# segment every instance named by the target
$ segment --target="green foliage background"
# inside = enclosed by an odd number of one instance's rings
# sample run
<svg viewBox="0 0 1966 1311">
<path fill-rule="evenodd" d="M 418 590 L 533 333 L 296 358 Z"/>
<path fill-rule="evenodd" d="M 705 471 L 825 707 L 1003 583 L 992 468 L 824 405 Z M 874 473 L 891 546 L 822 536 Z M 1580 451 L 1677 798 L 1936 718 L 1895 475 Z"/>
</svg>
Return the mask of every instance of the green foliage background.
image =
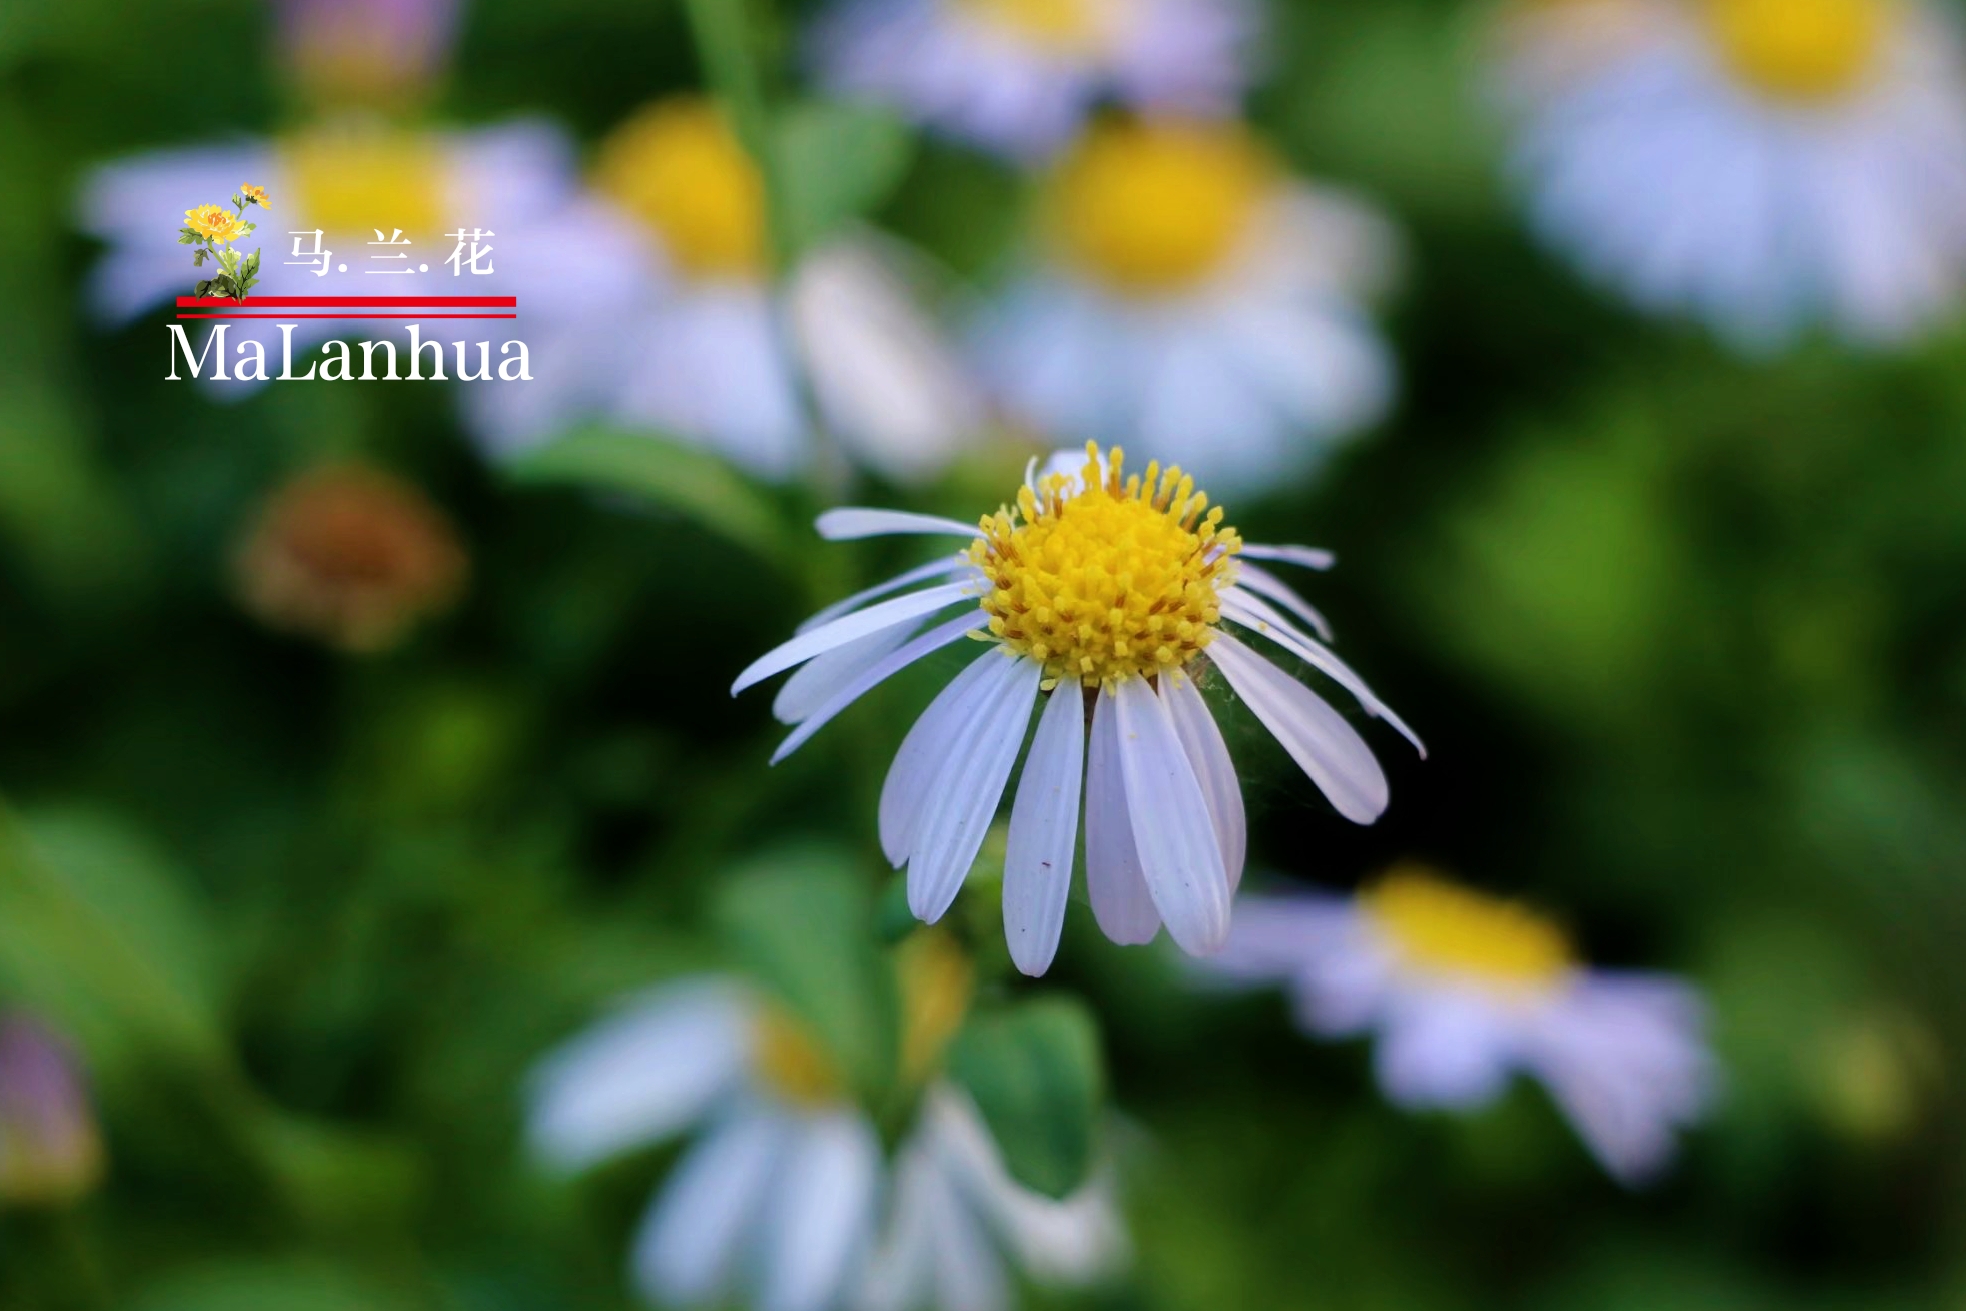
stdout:
<svg viewBox="0 0 1966 1311">
<path fill-rule="evenodd" d="M 903 677 L 774 772 L 766 697 L 725 698 L 732 675 L 807 612 L 903 559 L 885 546 L 814 548 L 803 531 L 816 505 L 709 469 L 640 475 L 648 503 L 590 496 L 591 468 L 489 472 L 461 438 L 441 388 L 270 388 L 232 407 L 159 380 L 155 323 L 104 335 L 83 320 L 76 288 L 96 254 L 70 220 L 80 170 L 109 156 L 275 127 L 296 114 L 263 58 L 268 14 L 252 0 L 15 0 L 0 12 L 0 506 L 0 995 L 59 1019 L 88 1051 L 114 1160 L 107 1186 L 72 1211 L 0 1214 L 0 1307 L 163 1311 L 456 1311 L 621 1306 L 624 1237 L 668 1154 L 649 1153 L 573 1186 L 540 1177 L 517 1148 L 519 1088 L 529 1062 L 623 991 L 732 957 L 723 889 L 741 865 L 830 862 L 881 888 L 869 788 L 936 672 Z M 1599 962 L 1685 971 L 1711 993 L 1728 1096 L 1664 1186 L 1633 1196 L 1605 1181 L 1535 1090 L 1473 1119 L 1403 1117 L 1378 1100 L 1362 1049 L 1306 1045 L 1275 1000 L 1198 1000 L 1162 956 L 1104 944 L 1078 904 L 1052 978 L 994 984 L 985 1006 L 1082 995 L 1098 1019 L 1138 1253 L 1133 1273 L 1085 1303 L 1114 1308 L 1696 1310 L 1966 1307 L 1966 1140 L 1958 1057 L 1966 1030 L 1966 337 L 1955 331 L 1893 358 L 1809 343 L 1783 358 L 1742 362 L 1691 329 L 1645 323 L 1596 298 L 1529 244 L 1510 212 L 1468 54 L 1480 11 L 1444 0 L 1306 0 L 1278 6 L 1273 72 L 1251 113 L 1298 165 L 1369 190 L 1408 226 L 1414 259 L 1391 322 L 1407 375 L 1402 407 L 1302 494 L 1232 509 L 1249 537 L 1332 546 L 1342 566 L 1315 587 L 1352 660 L 1430 741 L 1425 765 L 1381 732 L 1395 805 L 1372 830 L 1341 822 L 1246 719 L 1230 735 L 1249 773 L 1255 864 L 1337 888 L 1411 855 L 1560 911 Z M 259 630 L 232 604 L 225 568 L 242 522 L 269 487 L 322 455 L 359 452 L 413 476 L 462 522 L 475 562 L 467 606 L 392 656 L 353 661 Z M 438 111 L 464 121 L 542 110 L 591 141 L 640 101 L 697 78 L 685 14 L 650 0 L 479 0 Z M 804 122 L 800 150 L 899 151 L 905 177 L 878 217 L 981 283 L 1012 255 L 1026 197 L 1016 177 L 961 151 Z M 971 462 L 917 504 L 968 516 L 1003 495 L 1018 456 Z M 994 887 L 975 880 L 957 910 L 981 952 L 999 952 Z M 782 54 L 799 13 L 761 12 L 744 38 Z M 807 179 L 806 214 L 862 203 Z"/>
</svg>

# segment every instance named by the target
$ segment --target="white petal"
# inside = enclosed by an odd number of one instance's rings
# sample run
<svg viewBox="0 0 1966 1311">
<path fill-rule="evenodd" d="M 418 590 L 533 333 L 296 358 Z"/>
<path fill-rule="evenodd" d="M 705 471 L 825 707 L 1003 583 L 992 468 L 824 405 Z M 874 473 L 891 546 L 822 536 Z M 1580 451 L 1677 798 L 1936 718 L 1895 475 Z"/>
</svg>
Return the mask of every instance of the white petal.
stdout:
<svg viewBox="0 0 1966 1311">
<path fill-rule="evenodd" d="M 1330 625 L 1323 615 L 1273 574 L 1253 564 L 1239 561 L 1236 573 L 1237 585 L 1258 593 L 1283 606 L 1307 623 L 1326 643 L 1335 639 Z"/>
<path fill-rule="evenodd" d="M 779 1115 L 745 1111 L 734 1115 L 693 1146 L 677 1165 L 640 1227 L 633 1244 L 631 1262 L 635 1285 L 656 1303 L 692 1305 L 720 1300 L 732 1283 L 734 1259 L 757 1221 L 784 1148 L 789 1122 Z"/>
<path fill-rule="evenodd" d="M 791 726 L 800 723 L 868 668 L 905 643 L 913 633 L 912 625 L 901 624 L 861 638 L 818 656 L 793 671 L 774 698 L 771 709 L 774 718 Z"/>
<path fill-rule="evenodd" d="M 1204 955 L 1219 949 L 1229 930 L 1230 890 L 1221 850 L 1204 796 L 1166 705 L 1144 678 L 1124 680 L 1115 691 L 1118 751 L 1135 845 L 1148 889 L 1171 937 L 1189 954 Z"/>
<path fill-rule="evenodd" d="M 981 848 L 1021 748 L 1043 666 L 1022 657 L 1011 659 L 992 653 L 983 658 L 999 663 L 987 677 L 987 701 L 962 735 L 931 786 L 908 867 L 907 884 L 910 908 L 924 922 L 936 923 L 952 903 Z"/>
<path fill-rule="evenodd" d="M 1174 672 L 1162 678 L 1162 697 L 1173 717 L 1175 728 L 1206 799 L 1232 892 L 1240 884 L 1246 853 L 1246 817 L 1238 779 L 1220 730 L 1193 681 L 1185 672 Z"/>
<path fill-rule="evenodd" d="M 1330 569 L 1336 562 L 1335 554 L 1326 550 L 1294 545 L 1260 545 L 1244 543 L 1237 554 L 1251 558 L 1289 564 L 1309 569 L 1321 571 Z"/>
<path fill-rule="evenodd" d="M 855 1311 L 909 1311 L 930 1304 L 935 1274 L 936 1251 L 927 1195 L 934 1182 L 935 1164 L 918 1136 L 902 1146 L 894 1170 L 882 1235 L 850 1302 Z"/>
<path fill-rule="evenodd" d="M 770 763 L 775 764 L 788 756 L 844 709 L 894 673 L 984 625 L 988 617 L 980 611 L 953 619 L 915 638 L 861 670 L 851 681 L 836 689 L 824 704 L 815 707 L 773 754 Z"/>
<path fill-rule="evenodd" d="M 1005 1311 L 1010 1305 L 1010 1294 L 1002 1261 L 979 1220 L 949 1174 L 941 1169 L 932 1169 L 925 1197 L 933 1246 L 936 1300 L 939 1311 Z"/>
<path fill-rule="evenodd" d="M 1675 1131 L 1699 1118 L 1712 1102 L 1719 1079 L 1705 1040 L 1705 1006 L 1692 988 L 1667 977 L 1592 972 L 1581 977 L 1566 998 L 1543 1016 L 1528 1039 L 1530 1064 L 1595 1156 L 1614 1177 L 1629 1185 L 1644 1183 L 1669 1164 L 1676 1148 Z"/>
<path fill-rule="evenodd" d="M 839 1112 L 808 1118 L 796 1128 L 777 1179 L 766 1220 L 758 1305 L 761 1311 L 824 1311 L 835 1304 L 869 1241 L 880 1184 L 881 1147 L 871 1124 L 857 1112 Z"/>
<path fill-rule="evenodd" d="M 831 510 L 820 515 L 816 522 L 817 531 L 825 539 L 835 541 L 890 535 L 945 535 L 975 538 L 979 535 L 978 527 L 948 518 L 909 512 L 850 507 Z"/>
<path fill-rule="evenodd" d="M 1081 689 L 1075 682 L 1061 682 L 1051 694 L 1039 723 L 1012 808 L 1003 883 L 1003 911 L 1006 940 L 1015 964 L 1025 975 L 1042 976 L 1054 958 L 1063 927 L 1077 840 L 1085 750 L 1084 704 Z"/>
<path fill-rule="evenodd" d="M 842 617 L 797 636 L 754 661 L 738 677 L 732 688 L 733 696 L 759 682 L 825 652 L 884 629 L 907 622 L 977 595 L 972 582 L 964 580 L 901 596 Z"/>
<path fill-rule="evenodd" d="M 851 612 L 867 602 L 889 593 L 944 574 L 958 571 L 970 567 L 966 556 L 956 555 L 933 560 L 859 592 L 819 611 L 800 624 L 796 632 L 802 633 L 818 627 L 840 616 Z"/>
<path fill-rule="evenodd" d="M 1387 780 L 1368 746 L 1352 727 L 1320 697 L 1220 629 L 1208 649 L 1209 658 L 1222 671 L 1232 687 L 1342 815 L 1356 823 L 1370 824 L 1382 814 L 1390 798 Z"/>
<path fill-rule="evenodd" d="M 1259 598 L 1237 589 L 1232 589 L 1223 596 L 1223 613 L 1234 621 L 1267 637 L 1332 678 L 1353 694 L 1368 713 L 1383 720 L 1407 738 L 1425 759 L 1425 746 L 1409 726 L 1374 694 L 1362 678 L 1332 651 L 1297 630 L 1273 608 Z"/>
<path fill-rule="evenodd" d="M 1480 994 L 1439 987 L 1399 999 L 1382 1022 L 1384 1029 L 1375 1053 L 1375 1065 L 1381 1085 L 1392 1102 L 1411 1109 L 1469 1109 L 1485 1105 L 1501 1094 L 1519 1054 L 1511 1025 L 1493 1001 Z"/>
<path fill-rule="evenodd" d="M 1112 697 L 1102 690 L 1096 702 L 1088 752 L 1085 819 L 1085 852 L 1088 895 L 1097 923 L 1110 940 L 1125 945 L 1149 943 L 1160 929 L 1160 916 L 1149 893 L 1135 846 L 1119 758 L 1116 713 Z"/>
<path fill-rule="evenodd" d="M 529 1082 L 528 1135 L 534 1151 L 547 1163 L 571 1171 L 671 1134 L 698 1118 L 740 1077 L 749 1053 L 752 1005 L 740 990 L 720 980 L 700 979 L 668 984 L 578 1036 L 542 1061 Z"/>
<path fill-rule="evenodd" d="M 879 802 L 878 827 L 884 853 L 896 868 L 906 864 L 912 851 L 924 801 L 943 760 L 949 755 L 958 732 L 980 703 L 979 686 L 993 667 L 988 661 L 995 652 L 987 652 L 957 674 L 914 723 L 889 768 Z"/>
</svg>

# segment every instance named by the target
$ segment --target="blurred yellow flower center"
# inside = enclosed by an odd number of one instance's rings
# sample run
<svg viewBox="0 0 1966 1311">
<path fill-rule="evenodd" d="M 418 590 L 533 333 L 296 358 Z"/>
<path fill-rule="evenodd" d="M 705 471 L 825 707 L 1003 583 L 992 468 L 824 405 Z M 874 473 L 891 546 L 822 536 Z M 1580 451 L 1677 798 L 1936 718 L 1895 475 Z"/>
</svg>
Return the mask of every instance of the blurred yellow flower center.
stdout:
<svg viewBox="0 0 1966 1311">
<path fill-rule="evenodd" d="M 756 277 L 765 265 L 766 223 L 763 183 L 758 168 L 713 105 L 694 100 L 670 100 L 643 109 L 617 128 L 601 147 L 596 166 L 596 186 L 654 231 L 669 257 L 686 272 L 701 277 Z"/>
<path fill-rule="evenodd" d="M 826 1054 L 795 1019 L 769 1003 L 762 1008 L 758 1020 L 754 1058 L 756 1074 L 766 1087 L 794 1105 L 820 1108 L 838 1103 L 846 1097 L 845 1085 Z"/>
<path fill-rule="evenodd" d="M 901 1074 L 907 1083 L 920 1083 L 934 1073 L 950 1041 L 963 1024 L 973 992 L 974 979 L 971 961 L 948 933 L 935 929 L 918 930 L 898 949 L 896 963 L 902 1006 Z"/>
<path fill-rule="evenodd" d="M 1035 48 L 1062 53 L 1084 53 L 1098 50 L 1105 42 L 1109 28 L 1106 18 L 1107 6 L 1095 0 L 961 0 L 961 9 L 981 23 Z"/>
<path fill-rule="evenodd" d="M 1066 159 L 1052 178 L 1049 199 L 1051 226 L 1065 259 L 1118 290 L 1136 293 L 1168 292 L 1188 287 L 1216 272 L 1236 251 L 1278 175 L 1272 161 L 1243 128 L 1229 124 L 1128 123 L 1095 127 Z"/>
<path fill-rule="evenodd" d="M 1393 943 L 1404 964 L 1420 972 L 1463 977 L 1506 987 L 1531 988 L 1552 984 L 1574 965 L 1569 939 L 1559 927 L 1520 905 L 1474 892 L 1418 869 L 1404 868 L 1391 872 L 1375 886 L 1359 894 L 1360 906 Z"/>
<path fill-rule="evenodd" d="M 368 241 L 377 229 L 388 239 L 398 228 L 409 241 L 440 245 L 448 219 L 442 211 L 442 156 L 438 144 L 426 134 L 365 126 L 340 126 L 301 135 L 285 143 L 282 154 L 293 189 L 293 229 L 318 229 L 340 241 Z M 354 265 L 367 251 L 348 251 Z"/>
<path fill-rule="evenodd" d="M 1850 91 L 1873 69 L 1892 21 L 1892 0 L 1708 0 L 1707 14 L 1713 35 L 1728 66 L 1740 79 L 1764 93 L 1784 99 L 1806 101 L 1829 99 Z"/>
<path fill-rule="evenodd" d="M 1088 461 L 1076 480 L 1055 474 L 1043 478 L 1038 489 L 1020 488 L 1017 504 L 983 520 L 969 556 L 992 583 L 981 603 L 991 633 L 1008 649 L 1042 663 L 1046 681 L 1073 679 L 1090 688 L 1183 667 L 1206 647 L 1220 616 L 1220 591 L 1231 583 L 1240 539 L 1181 470 L 1150 464 L 1144 476 L 1123 477 L 1121 449 L 1113 448 L 1102 478 L 1097 445 L 1088 444 Z"/>
</svg>

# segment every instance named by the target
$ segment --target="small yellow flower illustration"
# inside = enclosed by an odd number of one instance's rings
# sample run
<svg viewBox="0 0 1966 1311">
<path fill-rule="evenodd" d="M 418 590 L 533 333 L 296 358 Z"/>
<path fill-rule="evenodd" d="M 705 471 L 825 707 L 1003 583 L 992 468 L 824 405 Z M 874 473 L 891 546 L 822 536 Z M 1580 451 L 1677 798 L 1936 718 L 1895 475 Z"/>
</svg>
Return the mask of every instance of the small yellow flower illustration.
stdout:
<svg viewBox="0 0 1966 1311">
<path fill-rule="evenodd" d="M 251 184 L 242 184 L 240 188 L 240 194 L 248 203 L 270 210 L 269 196 L 264 187 Z"/>
<path fill-rule="evenodd" d="M 186 225 L 199 235 L 221 245 L 229 243 L 246 232 L 247 227 L 238 216 L 215 204 L 207 204 L 185 212 Z"/>
</svg>

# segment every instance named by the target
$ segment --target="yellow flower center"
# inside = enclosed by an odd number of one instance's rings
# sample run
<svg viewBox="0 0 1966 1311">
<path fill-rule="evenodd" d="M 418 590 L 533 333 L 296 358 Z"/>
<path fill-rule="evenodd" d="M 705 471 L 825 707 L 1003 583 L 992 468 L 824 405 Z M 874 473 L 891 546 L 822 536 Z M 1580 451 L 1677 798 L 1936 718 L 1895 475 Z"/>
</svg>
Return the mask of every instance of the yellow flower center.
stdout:
<svg viewBox="0 0 1966 1311">
<path fill-rule="evenodd" d="M 698 277 L 749 278 L 759 275 L 766 262 L 766 221 L 763 185 L 758 168 L 716 109 L 703 101 L 669 100 L 644 108 L 616 129 L 601 147 L 596 166 L 596 185 L 655 233 L 669 257 L 685 271 Z"/>
<path fill-rule="evenodd" d="M 897 951 L 896 964 L 902 1009 L 901 1072 L 904 1081 L 916 1085 L 935 1072 L 948 1045 L 962 1025 L 974 990 L 974 970 L 968 957 L 946 931 L 925 928 L 914 933 Z"/>
<path fill-rule="evenodd" d="M 425 134 L 365 125 L 340 125 L 299 135 L 283 144 L 282 155 L 293 190 L 293 230 L 318 229 L 340 242 L 367 242 L 378 229 L 388 239 L 398 229 L 412 242 L 440 245 L 449 219 L 443 212 L 442 157 L 438 144 Z M 335 250 L 338 263 L 346 253 L 349 264 L 367 268 L 363 250 Z"/>
<path fill-rule="evenodd" d="M 1575 964 L 1569 940 L 1559 927 L 1520 905 L 1468 890 L 1422 869 L 1401 866 L 1358 897 L 1361 907 L 1393 943 L 1404 965 L 1424 973 L 1462 977 L 1509 989 L 1527 989 L 1551 985 Z"/>
<path fill-rule="evenodd" d="M 981 600 L 991 634 L 1005 646 L 1044 665 L 1046 684 L 1067 678 L 1093 688 L 1183 667 L 1206 647 L 1220 616 L 1220 591 L 1231 583 L 1240 539 L 1181 470 L 1150 464 L 1144 476 L 1123 477 L 1123 451 L 1114 447 L 1102 478 L 1097 445 L 1087 444 L 1088 460 L 1077 481 L 1056 473 L 1019 492 L 1017 504 L 983 520 L 968 557 L 987 575 L 992 588 Z"/>
<path fill-rule="evenodd" d="M 961 0 L 961 9 L 983 25 L 1041 51 L 1069 54 L 1094 53 L 1107 44 L 1110 35 L 1109 6 L 1096 0 Z"/>
<path fill-rule="evenodd" d="M 1785 100 L 1820 101 L 1851 91 L 1873 71 L 1892 20 L 1892 0 L 1708 0 L 1707 13 L 1710 29 L 1727 65 L 1738 78 L 1761 92 Z"/>
<path fill-rule="evenodd" d="M 846 1096 L 845 1084 L 828 1056 L 797 1021 L 774 1005 L 763 1005 L 757 1023 L 754 1054 L 755 1072 L 762 1083 L 786 1101 L 799 1106 L 816 1108 L 839 1104 Z"/>
<path fill-rule="evenodd" d="M 1279 176 L 1274 163 L 1247 131 L 1235 124 L 1111 123 L 1093 128 L 1064 161 L 1051 180 L 1048 200 L 1052 232 L 1063 257 L 1119 291 L 1148 294 L 1179 290 L 1205 279 L 1234 255 Z"/>
</svg>

